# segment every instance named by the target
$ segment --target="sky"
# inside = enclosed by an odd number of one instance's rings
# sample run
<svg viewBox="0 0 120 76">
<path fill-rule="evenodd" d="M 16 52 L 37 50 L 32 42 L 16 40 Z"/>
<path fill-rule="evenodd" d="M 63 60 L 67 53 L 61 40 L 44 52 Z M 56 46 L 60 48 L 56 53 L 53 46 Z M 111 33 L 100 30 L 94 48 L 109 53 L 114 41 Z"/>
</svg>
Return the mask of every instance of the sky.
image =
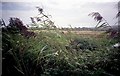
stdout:
<svg viewBox="0 0 120 76">
<path fill-rule="evenodd" d="M 31 23 L 30 18 L 31 17 L 37 16 L 38 12 L 36 8 L 34 7 L 38 6 L 43 8 L 45 13 L 53 16 L 51 18 L 55 23 L 56 26 L 61 27 L 69 27 L 70 24 L 73 27 L 95 27 L 95 26 L 97 23 L 92 17 L 88 16 L 89 13 L 94 12 L 99 12 L 107 21 L 110 25 L 114 25 L 117 20 L 115 17 L 117 13 L 118 9 L 117 8 L 117 4 L 119 0 L 20 0 L 5 0 L 0 3 L 0 13 L 3 13 L 0 16 L 0 17 L 4 19 L 6 23 L 8 23 L 9 17 L 17 17 L 21 19 L 25 24 L 29 24 Z"/>
</svg>

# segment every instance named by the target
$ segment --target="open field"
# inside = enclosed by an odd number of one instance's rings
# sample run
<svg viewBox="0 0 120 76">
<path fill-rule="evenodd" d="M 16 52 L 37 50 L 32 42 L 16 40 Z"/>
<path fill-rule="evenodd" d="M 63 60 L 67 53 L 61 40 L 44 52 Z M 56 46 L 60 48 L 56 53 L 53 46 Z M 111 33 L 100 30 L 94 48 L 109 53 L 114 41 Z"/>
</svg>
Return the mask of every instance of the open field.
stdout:
<svg viewBox="0 0 120 76">
<path fill-rule="evenodd" d="M 79 35 L 85 37 L 92 37 L 101 38 L 105 35 L 105 31 L 69 31 L 59 30 L 59 32 L 61 32 L 63 34 L 67 34 L 71 33 Z M 34 30 L 34 32 L 38 33 L 39 32 L 50 32 L 47 30 Z M 50 30 L 54 32 L 56 30 Z"/>
<path fill-rule="evenodd" d="M 67 30 L 69 31 L 59 30 L 61 32 L 65 34 L 67 34 L 69 32 L 75 33 L 76 34 L 85 35 L 89 34 L 87 35 L 91 34 L 92 35 L 97 34 L 98 35 L 105 32 L 106 31 L 71 31 Z M 42 32 L 40 31 L 47 32 L 47 31 L 50 32 L 47 30 L 34 30 L 34 32 Z M 50 31 L 55 31 L 53 30 L 52 30 Z"/>
</svg>

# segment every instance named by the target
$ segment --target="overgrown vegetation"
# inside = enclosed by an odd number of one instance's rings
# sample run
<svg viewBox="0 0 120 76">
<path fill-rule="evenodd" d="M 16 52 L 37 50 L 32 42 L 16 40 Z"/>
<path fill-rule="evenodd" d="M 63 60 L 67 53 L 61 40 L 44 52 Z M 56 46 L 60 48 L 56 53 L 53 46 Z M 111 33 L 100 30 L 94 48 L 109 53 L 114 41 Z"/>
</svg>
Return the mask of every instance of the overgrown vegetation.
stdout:
<svg viewBox="0 0 120 76">
<path fill-rule="evenodd" d="M 40 30 L 38 32 L 34 32 L 30 30 L 29 31 L 19 18 L 11 18 L 8 26 L 7 27 L 2 19 L 0 24 L 5 26 L 2 27 L 2 57 L 3 71 L 2 76 L 103 76 L 118 76 L 120 71 L 120 58 L 120 53 L 118 48 L 113 48 L 112 45 L 118 41 L 116 40 L 107 38 L 108 35 L 103 33 L 99 34 L 102 36 L 97 35 L 96 37 L 90 35 L 86 36 L 79 35 L 75 33 L 71 32 L 71 30 L 67 30 L 68 34 L 60 32 L 57 28 L 56 28 L 52 30 L 48 29 L 44 31 Z M 43 9 L 40 9 L 41 13 L 42 13 Z"/>
</svg>

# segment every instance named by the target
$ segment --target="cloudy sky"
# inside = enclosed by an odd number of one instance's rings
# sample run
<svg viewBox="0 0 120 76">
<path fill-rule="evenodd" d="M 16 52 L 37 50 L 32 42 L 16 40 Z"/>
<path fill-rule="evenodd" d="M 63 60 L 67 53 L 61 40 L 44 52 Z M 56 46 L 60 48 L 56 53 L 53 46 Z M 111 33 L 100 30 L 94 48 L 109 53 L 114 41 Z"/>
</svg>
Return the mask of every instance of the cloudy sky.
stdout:
<svg viewBox="0 0 120 76">
<path fill-rule="evenodd" d="M 94 27 L 96 24 L 92 17 L 88 16 L 89 13 L 94 12 L 98 12 L 107 20 L 110 25 L 114 25 L 114 24 L 117 20 L 116 18 L 115 20 L 115 15 L 116 15 L 118 10 L 117 8 L 117 4 L 119 0 L 20 0 L 5 0 L 0 3 L 1 10 L 0 8 L 0 14 L 2 11 L 2 15 L 1 13 L 0 17 L 2 17 L 5 21 L 7 24 L 8 22 L 9 17 L 17 17 L 21 19 L 25 24 L 31 24 L 30 17 L 36 16 L 38 13 L 37 9 L 34 7 L 38 6 L 43 8 L 46 14 L 48 14 L 52 15 L 52 18 L 51 18 L 55 23 L 57 26 L 62 27 L 67 27 L 68 25 L 72 25 L 74 27 Z"/>
</svg>

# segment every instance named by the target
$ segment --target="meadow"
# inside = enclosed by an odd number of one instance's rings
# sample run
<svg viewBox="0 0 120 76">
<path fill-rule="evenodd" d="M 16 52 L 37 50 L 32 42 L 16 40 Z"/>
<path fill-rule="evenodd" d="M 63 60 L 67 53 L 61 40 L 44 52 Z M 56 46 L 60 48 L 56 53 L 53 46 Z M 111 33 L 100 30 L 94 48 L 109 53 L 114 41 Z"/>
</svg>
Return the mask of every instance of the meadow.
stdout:
<svg viewBox="0 0 120 76">
<path fill-rule="evenodd" d="M 3 62 L 3 71 L 2 76 L 10 76 L 8 75 L 15 76 L 64 76 L 102 76 L 100 75 L 107 76 L 117 76 L 119 73 L 119 52 L 118 48 L 113 48 L 112 45 L 117 42 L 115 39 L 108 38 L 108 34 L 104 33 L 104 31 L 75 31 L 69 30 L 65 31 L 57 29 L 52 30 L 46 29 L 48 30 L 31 30 L 27 31 L 27 35 L 26 36 L 26 31 L 22 31 L 18 29 L 21 27 L 16 27 L 10 26 L 12 27 L 7 27 L 4 29 L 3 27 L 2 38 L 3 44 L 2 46 L 3 50 L 2 54 L 3 54 L 2 58 Z M 30 33 L 29 33 L 28 32 L 34 32 L 35 36 Z M 31 35 L 30 37 L 28 36 Z"/>
</svg>

